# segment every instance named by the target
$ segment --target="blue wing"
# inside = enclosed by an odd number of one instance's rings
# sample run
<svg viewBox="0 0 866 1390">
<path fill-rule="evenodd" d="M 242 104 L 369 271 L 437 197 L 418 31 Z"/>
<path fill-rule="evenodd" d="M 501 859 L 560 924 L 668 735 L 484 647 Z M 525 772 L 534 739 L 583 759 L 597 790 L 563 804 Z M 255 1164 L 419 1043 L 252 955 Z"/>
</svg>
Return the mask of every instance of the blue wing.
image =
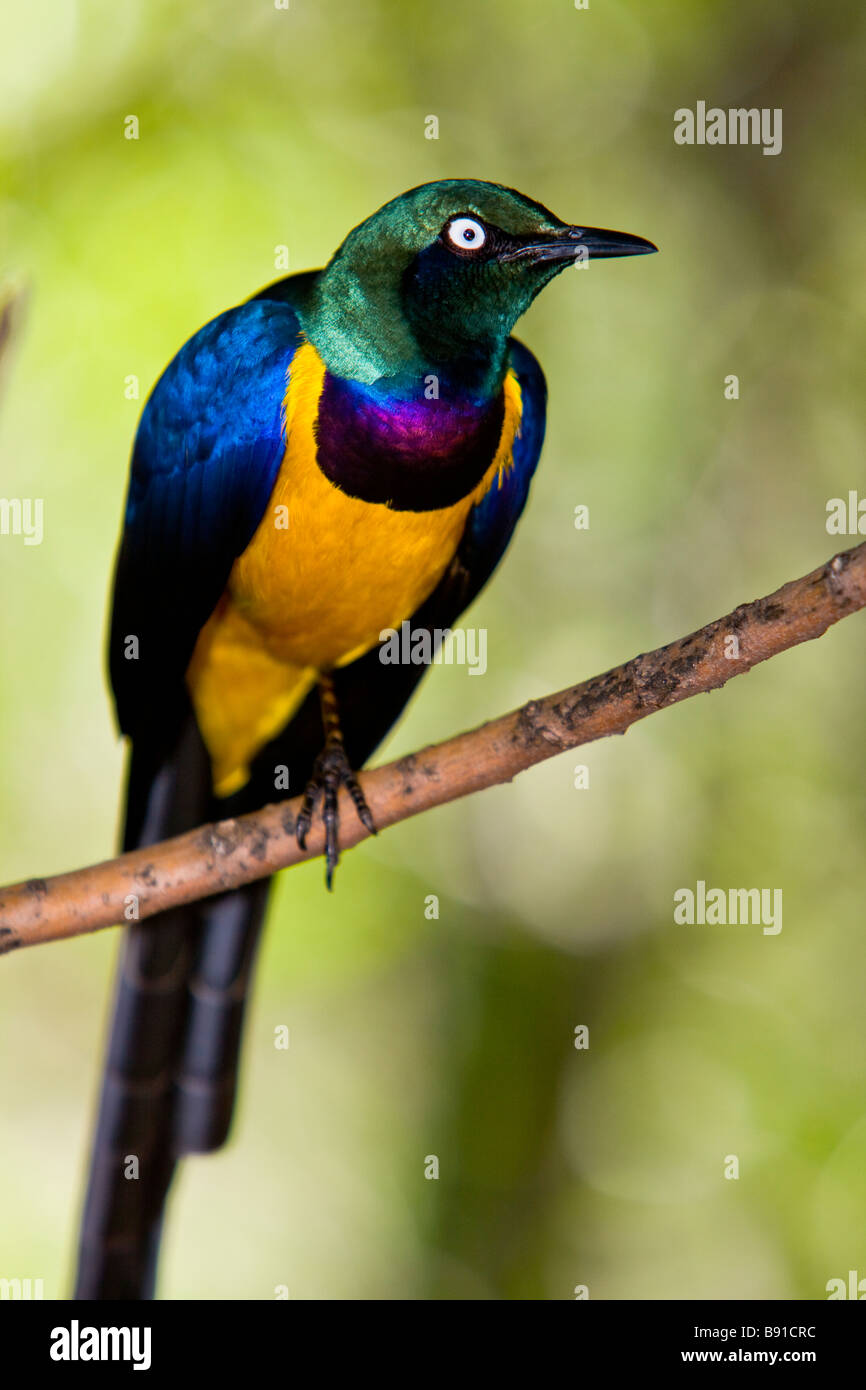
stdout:
<svg viewBox="0 0 866 1390">
<path fill-rule="evenodd" d="M 282 408 L 300 327 L 290 305 L 258 299 L 230 310 L 203 327 L 178 353 L 157 383 L 143 413 L 134 448 L 124 530 L 117 566 L 109 654 L 111 676 L 121 731 L 165 753 L 187 711 L 184 674 L 200 631 L 222 595 L 234 561 L 249 543 L 265 511 L 278 472 L 284 448 Z"/>
</svg>

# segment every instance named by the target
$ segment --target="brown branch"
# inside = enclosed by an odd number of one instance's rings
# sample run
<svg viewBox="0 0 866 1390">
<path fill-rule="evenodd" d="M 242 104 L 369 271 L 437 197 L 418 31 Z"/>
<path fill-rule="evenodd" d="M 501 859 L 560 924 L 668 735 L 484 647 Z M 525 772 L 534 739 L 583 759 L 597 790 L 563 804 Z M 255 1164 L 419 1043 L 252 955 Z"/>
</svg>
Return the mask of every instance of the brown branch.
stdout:
<svg viewBox="0 0 866 1390">
<path fill-rule="evenodd" d="M 510 780 L 523 770 L 556 754 L 625 730 L 647 715 L 699 693 L 719 688 L 733 677 L 795 645 L 819 637 L 836 621 L 866 606 L 866 542 L 831 559 L 819 569 L 669 645 L 562 692 L 530 703 L 488 724 L 363 775 L 364 791 L 380 830 L 436 806 Z M 241 885 L 323 852 L 321 823 L 315 823 L 304 854 L 298 848 L 293 833 L 299 798 L 239 818 L 201 827 L 175 839 L 76 871 L 0 889 L 0 951 L 78 935 L 122 922 L 133 898 L 140 918 Z M 342 847 L 352 846 L 367 837 L 344 793 L 340 803 Z"/>
</svg>

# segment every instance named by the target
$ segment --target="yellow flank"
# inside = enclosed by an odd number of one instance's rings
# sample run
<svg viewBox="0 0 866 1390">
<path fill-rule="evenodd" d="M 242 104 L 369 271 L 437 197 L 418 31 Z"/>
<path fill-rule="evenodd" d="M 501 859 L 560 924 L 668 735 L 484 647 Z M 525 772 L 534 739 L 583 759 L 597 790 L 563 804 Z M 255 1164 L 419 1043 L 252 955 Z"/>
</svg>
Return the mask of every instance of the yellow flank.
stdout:
<svg viewBox="0 0 866 1390">
<path fill-rule="evenodd" d="M 504 423 L 495 459 L 472 495 L 447 508 L 413 514 L 349 497 L 326 478 L 316 463 L 315 423 L 326 370 L 314 347 L 305 341 L 294 355 L 285 402 L 285 453 L 269 504 L 253 539 L 233 567 L 225 595 L 201 633 L 186 676 L 197 718 L 212 761 L 215 792 L 225 797 L 245 784 L 253 756 L 288 722 L 321 672 L 349 663 L 375 644 L 384 628 L 398 628 L 435 588 L 456 551 L 470 509 L 510 464 L 521 415 L 520 386 L 512 371 L 506 376 Z"/>
</svg>

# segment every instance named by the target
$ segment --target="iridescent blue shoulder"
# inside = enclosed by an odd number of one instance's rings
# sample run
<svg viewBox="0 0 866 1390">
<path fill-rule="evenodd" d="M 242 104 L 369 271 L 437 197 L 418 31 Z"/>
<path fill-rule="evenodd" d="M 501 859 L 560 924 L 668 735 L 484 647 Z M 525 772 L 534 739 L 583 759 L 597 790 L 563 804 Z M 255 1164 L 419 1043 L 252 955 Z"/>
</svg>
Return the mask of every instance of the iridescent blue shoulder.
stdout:
<svg viewBox="0 0 866 1390">
<path fill-rule="evenodd" d="M 198 634 L 223 593 L 232 565 L 250 541 L 265 510 L 283 455 L 283 404 L 300 330 L 296 314 L 287 302 L 256 300 L 231 309 L 207 324 L 186 343 L 160 377 L 144 409 L 134 447 L 124 529 L 116 573 L 109 662 L 121 730 L 145 739 L 149 728 L 173 729 L 172 711 L 161 708 L 169 698 L 181 706 L 184 674 Z M 136 659 L 129 659 L 129 637 L 136 638 Z"/>
<path fill-rule="evenodd" d="M 518 380 L 521 394 L 521 420 L 513 451 L 513 466 L 503 476 L 499 486 L 494 485 L 470 514 L 456 559 L 468 576 L 466 604 L 470 602 L 487 581 L 506 549 L 527 500 L 531 481 L 540 457 L 545 432 L 547 389 L 542 369 L 533 354 L 516 338 L 509 340 L 509 363 Z"/>
</svg>

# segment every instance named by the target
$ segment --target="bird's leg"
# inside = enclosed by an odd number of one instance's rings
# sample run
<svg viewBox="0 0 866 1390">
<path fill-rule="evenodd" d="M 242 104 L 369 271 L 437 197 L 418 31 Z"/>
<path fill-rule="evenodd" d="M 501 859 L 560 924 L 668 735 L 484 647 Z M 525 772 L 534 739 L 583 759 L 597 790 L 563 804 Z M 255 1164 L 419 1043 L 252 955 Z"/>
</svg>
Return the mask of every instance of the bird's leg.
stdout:
<svg viewBox="0 0 866 1390">
<path fill-rule="evenodd" d="M 353 801 L 360 821 L 371 834 L 376 834 L 376 828 L 368 805 L 345 752 L 337 699 L 332 676 L 326 673 L 319 678 L 322 721 L 325 735 L 325 744 L 314 764 L 311 778 L 307 785 L 296 825 L 296 838 L 301 849 L 305 849 L 315 807 L 321 795 L 323 799 L 322 815 L 326 837 L 326 881 L 328 889 L 332 888 L 334 872 L 339 861 L 337 797 L 340 786 L 345 786 Z"/>
</svg>

